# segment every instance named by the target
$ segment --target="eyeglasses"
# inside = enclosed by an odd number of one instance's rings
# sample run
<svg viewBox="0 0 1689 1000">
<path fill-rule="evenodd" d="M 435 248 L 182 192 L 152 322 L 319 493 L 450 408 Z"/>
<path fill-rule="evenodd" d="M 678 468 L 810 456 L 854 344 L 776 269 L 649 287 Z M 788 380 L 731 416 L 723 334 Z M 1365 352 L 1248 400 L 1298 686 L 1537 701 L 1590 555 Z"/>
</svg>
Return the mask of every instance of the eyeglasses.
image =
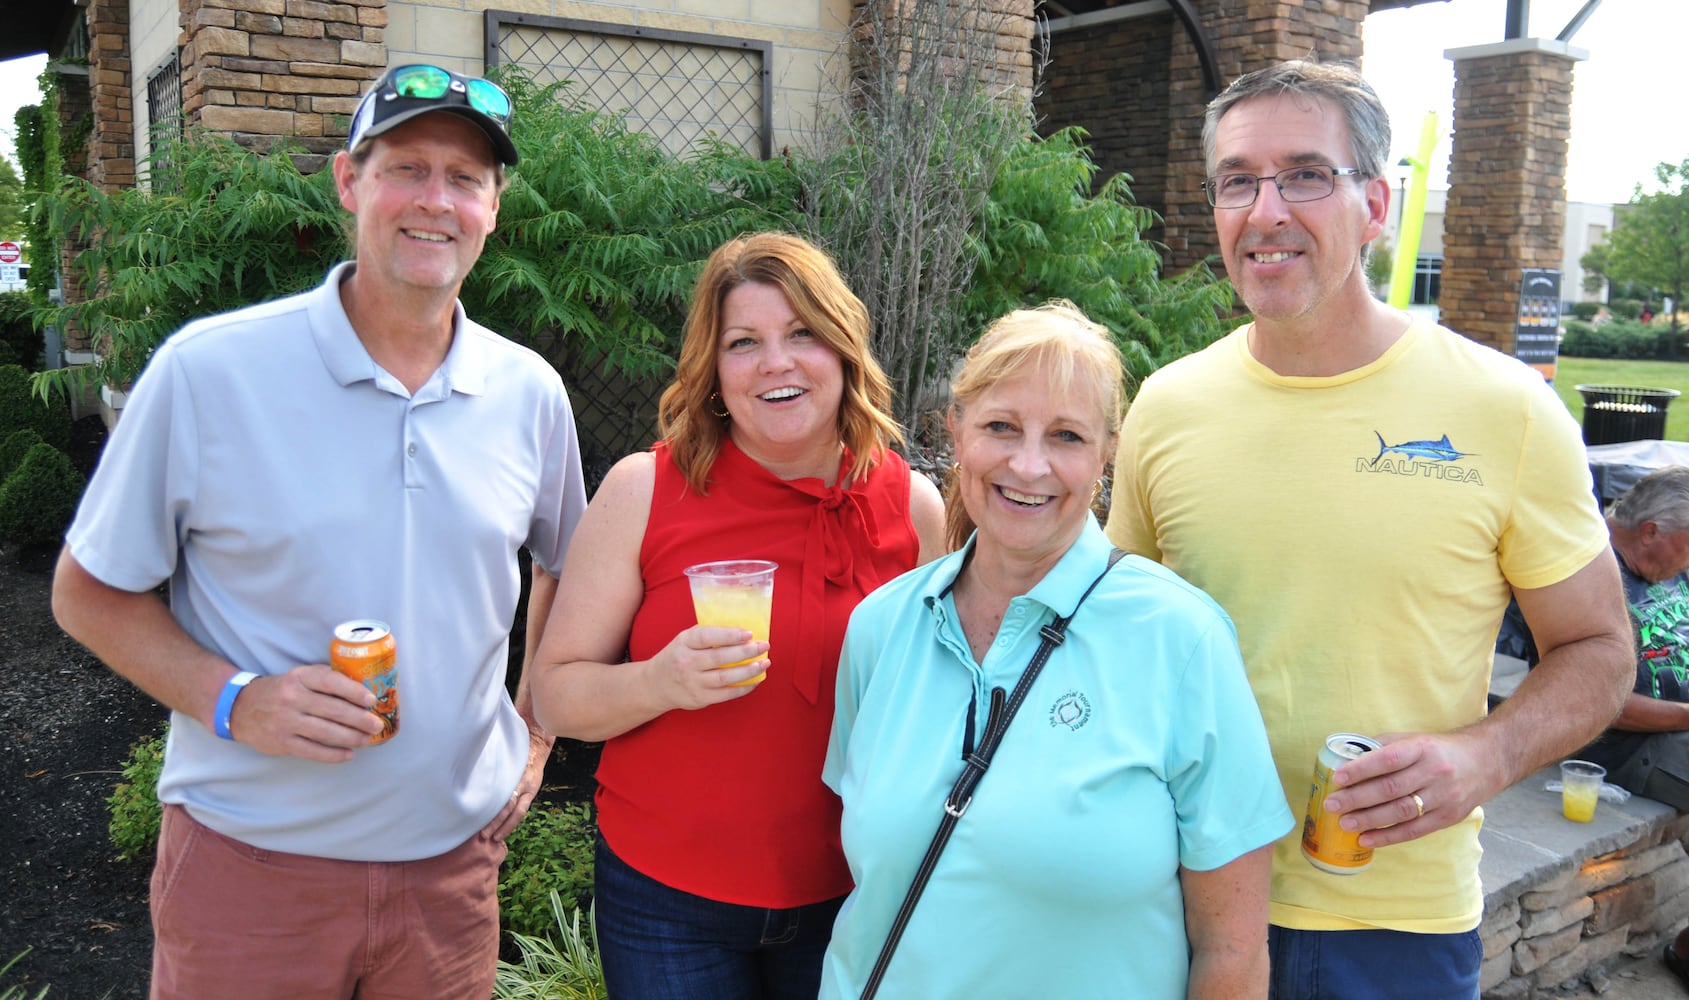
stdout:
<svg viewBox="0 0 1689 1000">
<path fill-rule="evenodd" d="M 508 124 L 513 104 L 507 93 L 496 84 L 482 78 L 467 78 L 433 65 L 413 64 L 392 69 L 382 93 L 383 99 L 391 101 L 398 98 L 439 99 L 451 92 L 462 94 L 470 107 L 492 118 L 502 127 Z"/>
<path fill-rule="evenodd" d="M 1264 176 L 1245 173 L 1229 173 L 1212 176 L 1201 183 L 1211 207 L 1226 209 L 1243 209 L 1256 203 L 1261 183 L 1269 180 L 1274 182 L 1282 199 L 1290 204 L 1316 201 L 1330 196 L 1335 191 L 1335 177 L 1363 174 L 1359 168 L 1329 166 L 1321 164 L 1308 164 L 1285 169 L 1274 175 Z"/>
</svg>

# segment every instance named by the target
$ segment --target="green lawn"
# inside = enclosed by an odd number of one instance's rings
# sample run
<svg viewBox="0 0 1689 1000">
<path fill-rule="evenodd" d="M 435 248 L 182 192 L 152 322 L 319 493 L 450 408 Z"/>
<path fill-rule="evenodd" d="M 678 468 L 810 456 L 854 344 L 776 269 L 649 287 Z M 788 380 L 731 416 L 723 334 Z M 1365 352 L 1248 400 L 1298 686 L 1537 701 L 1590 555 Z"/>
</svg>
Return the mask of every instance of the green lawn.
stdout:
<svg viewBox="0 0 1689 1000">
<path fill-rule="evenodd" d="M 1578 384 L 1599 384 L 1654 388 L 1675 389 L 1683 393 L 1683 397 L 1673 400 L 1667 409 L 1666 440 L 1689 441 L 1689 363 L 1641 360 L 1589 359 L 1563 356 L 1558 359 L 1554 388 L 1572 414 L 1581 424 L 1583 416 L 1583 397 L 1575 388 Z"/>
</svg>

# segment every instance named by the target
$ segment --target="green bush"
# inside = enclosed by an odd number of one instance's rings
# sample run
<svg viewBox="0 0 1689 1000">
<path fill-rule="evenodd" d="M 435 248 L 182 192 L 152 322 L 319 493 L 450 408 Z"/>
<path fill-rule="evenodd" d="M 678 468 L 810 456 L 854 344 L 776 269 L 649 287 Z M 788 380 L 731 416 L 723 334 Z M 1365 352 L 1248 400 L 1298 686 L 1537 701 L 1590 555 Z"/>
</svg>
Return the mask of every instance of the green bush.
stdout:
<svg viewBox="0 0 1689 1000">
<path fill-rule="evenodd" d="M 75 511 L 84 483 L 83 477 L 73 466 L 69 457 L 49 444 L 39 443 L 32 446 L 19 464 L 0 486 L 0 541 L 21 545 L 47 545 L 59 542 Z"/>
<path fill-rule="evenodd" d="M 1574 357 L 1628 359 L 1650 359 L 1658 356 L 1661 348 L 1660 336 L 1654 329 L 1634 321 L 1614 320 L 1600 326 L 1569 319 L 1565 324 L 1566 333 L 1560 347 L 1560 353 Z"/>
<path fill-rule="evenodd" d="M 68 407 L 62 398 L 51 396 L 45 401 L 33 391 L 29 373 L 18 364 L 0 365 L 0 435 L 8 435 L 18 428 L 31 427 L 38 431 L 44 441 L 60 449 L 68 448 L 70 439 L 70 419 Z"/>
<path fill-rule="evenodd" d="M 1097 170 L 1080 129 L 1071 126 L 1046 138 L 1030 137 L 1016 144 L 993 183 L 976 235 L 980 256 L 963 307 L 971 338 L 992 321 L 1011 310 L 1057 298 L 1067 298 L 1092 319 L 1112 329 L 1132 377 L 1141 380 L 1163 364 L 1207 345 L 1225 332 L 1232 299 L 1230 284 L 1217 281 L 1203 263 L 1175 277 L 1163 277 L 1160 253 L 1141 233 L 1158 221 L 1153 212 L 1134 203 L 1125 174 L 1114 174 L 1093 195 L 1091 182 Z"/>
<path fill-rule="evenodd" d="M 500 873 L 498 889 L 502 925 L 510 934 L 534 937 L 547 935 L 555 917 L 550 901 L 553 894 L 560 896 L 562 907 L 578 908 L 591 893 L 596 826 L 588 805 L 581 803 L 533 808 L 507 840 L 508 854 Z"/>
<path fill-rule="evenodd" d="M 43 364 L 45 339 L 34 318 L 28 293 L 20 292 L 0 293 L 0 365 L 19 365 L 29 371 L 39 371 Z"/>
<path fill-rule="evenodd" d="M 581 911 L 577 908 L 566 912 L 557 892 L 551 892 L 549 898 L 555 931 L 548 937 L 512 935 L 521 957 L 517 963 L 498 962 L 494 993 L 495 1000 L 602 1000 L 608 995 L 599 958 L 594 915 L 589 913 L 586 931 L 581 928 Z"/>
<path fill-rule="evenodd" d="M 1593 319 L 1599 312 L 1601 308 L 1601 303 L 1595 302 L 1574 302 L 1572 308 L 1572 312 L 1576 319 L 1587 322 Z"/>
<path fill-rule="evenodd" d="M 44 443 L 38 431 L 31 427 L 24 427 L 13 431 L 0 440 L 0 484 L 3 484 L 10 474 L 20 464 L 30 448 L 39 443 Z"/>
<path fill-rule="evenodd" d="M 160 832 L 162 809 L 157 797 L 157 784 L 163 761 L 166 730 L 135 743 L 128 759 L 121 764 L 122 778 L 107 801 L 112 813 L 107 833 L 121 860 L 135 860 L 141 858 L 153 849 Z"/>
<path fill-rule="evenodd" d="M 1608 306 L 1611 313 L 1616 317 L 1631 320 L 1639 319 L 1643 304 L 1642 300 L 1626 298 L 1616 298 L 1609 301 Z"/>
</svg>

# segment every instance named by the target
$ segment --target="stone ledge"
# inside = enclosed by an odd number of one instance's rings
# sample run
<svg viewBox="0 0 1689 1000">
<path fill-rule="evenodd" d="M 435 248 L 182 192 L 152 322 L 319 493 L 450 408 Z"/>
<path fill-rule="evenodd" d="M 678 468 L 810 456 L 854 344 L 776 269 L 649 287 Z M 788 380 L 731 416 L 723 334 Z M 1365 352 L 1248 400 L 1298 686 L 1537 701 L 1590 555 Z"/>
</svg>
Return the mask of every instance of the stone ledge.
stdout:
<svg viewBox="0 0 1689 1000">
<path fill-rule="evenodd" d="M 1570 823 L 1560 812 L 1560 795 L 1543 790 L 1546 783 L 1559 777 L 1557 767 L 1547 767 L 1506 789 L 1485 805 L 1480 872 L 1486 915 L 1479 931 L 1486 941 L 1482 993 L 1490 1000 L 1528 996 L 1578 978 L 1623 950 L 1640 954 L 1676 929 L 1678 910 L 1664 904 L 1675 901 L 1684 873 L 1668 862 L 1673 854 L 1679 867 L 1684 863 L 1678 841 L 1687 835 L 1675 808 L 1635 795 L 1621 806 L 1602 800 L 1592 823 Z M 1663 911 L 1628 923 L 1623 906 L 1608 906 L 1600 918 L 1579 916 L 1598 909 L 1590 897 L 1598 893 L 1608 898 L 1638 897 Z M 1668 910 L 1673 914 L 1665 925 L 1653 916 L 1665 917 Z"/>
</svg>

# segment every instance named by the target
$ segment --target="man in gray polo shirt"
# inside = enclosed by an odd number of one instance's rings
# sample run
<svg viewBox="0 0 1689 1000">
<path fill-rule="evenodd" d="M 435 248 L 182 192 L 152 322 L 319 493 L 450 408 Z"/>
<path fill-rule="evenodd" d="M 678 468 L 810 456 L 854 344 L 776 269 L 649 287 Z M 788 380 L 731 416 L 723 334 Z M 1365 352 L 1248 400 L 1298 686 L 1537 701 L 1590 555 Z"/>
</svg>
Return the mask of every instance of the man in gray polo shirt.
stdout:
<svg viewBox="0 0 1689 1000">
<path fill-rule="evenodd" d="M 532 721 L 524 677 L 513 702 L 505 688 L 508 639 L 520 593 L 517 550 L 528 547 L 534 563 L 528 652 L 550 607 L 566 544 L 585 502 L 573 417 L 559 377 L 543 359 L 466 319 L 456 295 L 495 224 L 505 167 L 518 160 L 507 130 L 511 102 L 495 85 L 425 65 L 388 70 L 362 101 L 333 169 L 341 203 L 355 216 L 355 260 L 335 267 L 315 291 L 191 323 L 159 348 L 135 388 L 67 537 L 54 585 L 54 612 L 64 629 L 173 712 L 159 795 L 166 808 L 152 888 L 155 997 L 488 997 L 497 955 L 496 877 L 506 837 L 530 805 L 552 742 Z M 389 622 L 398 647 L 399 732 L 372 746 L 382 727 L 370 691 L 326 666 L 332 628 L 357 617 Z M 168 580 L 168 605 L 153 593 Z"/>
</svg>

